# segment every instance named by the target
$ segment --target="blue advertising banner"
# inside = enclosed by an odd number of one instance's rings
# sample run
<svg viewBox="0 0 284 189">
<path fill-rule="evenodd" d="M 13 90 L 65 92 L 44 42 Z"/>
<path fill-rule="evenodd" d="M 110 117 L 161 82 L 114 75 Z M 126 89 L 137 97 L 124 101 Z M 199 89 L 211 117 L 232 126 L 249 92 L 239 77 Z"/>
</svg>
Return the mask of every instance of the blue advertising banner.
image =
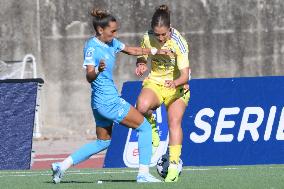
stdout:
<svg viewBox="0 0 284 189">
<path fill-rule="evenodd" d="M 211 79 L 194 79 L 190 81 L 191 99 L 183 118 L 182 127 L 184 135 L 181 159 L 183 160 L 184 165 L 205 166 L 230 165 L 276 164 L 284 164 L 284 103 L 283 99 L 284 93 L 284 77 L 252 77 L 250 78 L 233 78 Z M 136 164 L 127 164 L 127 160 L 137 153 L 125 153 L 126 149 L 132 141 L 129 135 L 130 130 L 122 126 L 116 125 L 114 128 L 112 145 L 110 147 L 105 160 L 105 167 L 136 167 L 138 162 L 136 157 Z M 125 82 L 122 92 L 122 96 L 129 102 L 134 105 L 139 93 L 141 89 L 141 82 Z M 167 126 L 166 112 L 163 107 L 155 112 L 161 111 L 161 125 Z M 165 152 L 164 148 L 155 154 L 151 161 L 153 166 L 156 160 Z M 167 136 L 165 128 L 161 133 L 161 138 Z"/>
<path fill-rule="evenodd" d="M 33 134 L 34 120 L 36 104 L 38 82 L 43 82 L 43 80 L 35 79 L 31 79 L 27 80 L 0 80 L 0 170 L 21 169 L 29 169 L 31 160 L 32 140 Z"/>
</svg>

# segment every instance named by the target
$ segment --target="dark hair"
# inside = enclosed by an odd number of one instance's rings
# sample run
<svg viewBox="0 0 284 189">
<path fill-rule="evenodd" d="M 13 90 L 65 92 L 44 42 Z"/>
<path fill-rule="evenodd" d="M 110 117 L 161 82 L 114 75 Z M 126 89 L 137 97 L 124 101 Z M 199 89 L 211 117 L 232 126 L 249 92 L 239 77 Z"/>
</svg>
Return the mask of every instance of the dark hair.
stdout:
<svg viewBox="0 0 284 189">
<path fill-rule="evenodd" d="M 98 31 L 98 27 L 105 28 L 105 27 L 109 26 L 109 22 L 116 22 L 116 20 L 114 16 L 109 13 L 105 10 L 101 10 L 101 9 L 94 8 L 91 12 L 91 14 L 93 17 L 93 26 L 97 34 L 99 34 Z"/>
<path fill-rule="evenodd" d="M 169 28 L 170 26 L 170 11 L 167 5 L 160 5 L 160 6 L 156 8 L 155 12 L 152 18 L 151 25 L 152 29 L 153 28 L 157 26 L 164 26 Z"/>
</svg>

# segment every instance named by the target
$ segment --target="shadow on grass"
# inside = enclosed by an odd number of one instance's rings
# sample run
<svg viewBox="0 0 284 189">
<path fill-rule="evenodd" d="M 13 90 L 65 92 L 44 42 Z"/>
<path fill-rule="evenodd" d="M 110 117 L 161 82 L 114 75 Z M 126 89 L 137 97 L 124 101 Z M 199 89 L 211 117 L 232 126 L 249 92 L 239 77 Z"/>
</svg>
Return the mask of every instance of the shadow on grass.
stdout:
<svg viewBox="0 0 284 189">
<path fill-rule="evenodd" d="M 111 179 L 103 179 L 99 181 L 102 181 L 104 183 L 111 183 L 111 182 L 116 183 L 123 182 L 121 183 L 126 182 L 136 182 L 136 180 L 121 180 L 115 179 L 117 180 Z"/>
</svg>

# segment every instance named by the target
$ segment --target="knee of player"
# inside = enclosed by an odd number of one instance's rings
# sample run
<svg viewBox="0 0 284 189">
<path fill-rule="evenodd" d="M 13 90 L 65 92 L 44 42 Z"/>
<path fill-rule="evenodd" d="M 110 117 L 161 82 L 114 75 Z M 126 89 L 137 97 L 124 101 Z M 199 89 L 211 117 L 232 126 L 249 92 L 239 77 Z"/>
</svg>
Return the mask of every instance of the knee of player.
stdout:
<svg viewBox="0 0 284 189">
<path fill-rule="evenodd" d="M 149 111 L 150 107 L 150 103 L 146 100 L 138 100 L 137 106 L 136 107 L 139 112 L 143 114 L 145 114 Z"/>
</svg>

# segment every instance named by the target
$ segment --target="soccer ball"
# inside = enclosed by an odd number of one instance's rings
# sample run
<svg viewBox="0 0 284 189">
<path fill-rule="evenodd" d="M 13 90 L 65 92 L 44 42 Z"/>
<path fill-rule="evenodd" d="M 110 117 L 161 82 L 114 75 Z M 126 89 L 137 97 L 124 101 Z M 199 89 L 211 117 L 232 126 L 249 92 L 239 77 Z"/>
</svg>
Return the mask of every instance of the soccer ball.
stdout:
<svg viewBox="0 0 284 189">
<path fill-rule="evenodd" d="M 158 173 L 161 177 L 166 178 L 168 172 L 169 162 L 169 154 L 167 153 L 163 155 L 162 155 L 157 162 L 156 168 Z M 181 159 L 180 158 L 178 166 L 179 174 L 180 175 L 182 171 L 182 167 L 183 163 Z"/>
</svg>

